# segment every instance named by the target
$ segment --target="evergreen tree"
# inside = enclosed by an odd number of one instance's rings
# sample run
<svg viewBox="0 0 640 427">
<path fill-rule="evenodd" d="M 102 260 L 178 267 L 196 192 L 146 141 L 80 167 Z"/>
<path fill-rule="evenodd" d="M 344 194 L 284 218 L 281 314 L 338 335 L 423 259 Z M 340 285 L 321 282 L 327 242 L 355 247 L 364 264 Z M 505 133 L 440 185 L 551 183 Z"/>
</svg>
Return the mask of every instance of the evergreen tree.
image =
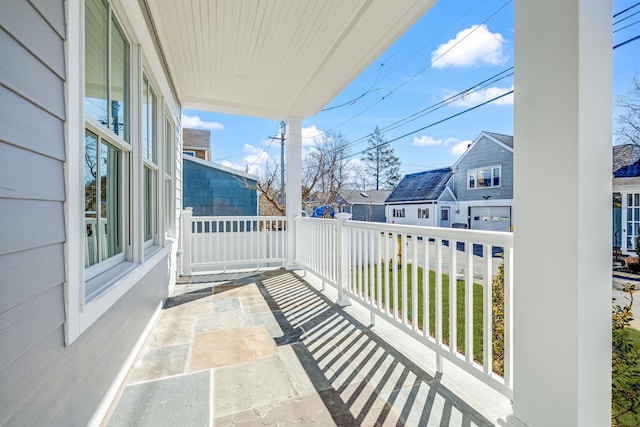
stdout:
<svg viewBox="0 0 640 427">
<path fill-rule="evenodd" d="M 377 125 L 371 137 L 368 141 L 369 148 L 364 153 L 361 159 L 365 165 L 365 170 L 374 181 L 375 185 L 375 190 L 384 189 L 392 189 L 397 185 L 401 178 L 399 171 L 400 165 L 399 157 L 395 156 L 393 148 L 386 142 Z"/>
</svg>

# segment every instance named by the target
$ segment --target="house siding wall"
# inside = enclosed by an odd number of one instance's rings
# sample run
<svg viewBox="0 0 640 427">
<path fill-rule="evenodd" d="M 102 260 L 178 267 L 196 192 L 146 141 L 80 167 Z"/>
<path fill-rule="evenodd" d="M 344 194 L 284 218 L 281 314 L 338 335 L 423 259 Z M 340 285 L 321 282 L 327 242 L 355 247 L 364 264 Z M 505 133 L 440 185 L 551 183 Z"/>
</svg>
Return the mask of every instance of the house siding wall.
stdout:
<svg viewBox="0 0 640 427">
<path fill-rule="evenodd" d="M 0 330 L 0 426 L 87 425 L 166 294 L 169 281 L 168 260 L 164 258 L 140 281 L 70 346 L 65 345 L 65 251 L 65 183 L 64 170 L 66 157 L 65 134 L 65 6 L 63 0 L 14 0 L 0 2 L 0 134 L 0 158 L 4 160 L 0 173 Z"/>
<path fill-rule="evenodd" d="M 243 216 L 257 216 L 257 194 L 255 189 L 246 188 L 241 178 L 237 175 L 193 162 L 185 158 L 183 165 L 183 207 L 193 207 L 193 216 L 216 216 L 220 215 Z M 256 185 L 255 181 L 249 180 L 250 185 Z"/>
<path fill-rule="evenodd" d="M 491 199 L 513 199 L 513 152 L 483 136 L 460 161 L 457 165 L 454 175 L 455 183 L 454 187 L 456 196 L 459 201 L 478 200 L 484 200 L 481 196 L 491 196 Z M 501 186 L 496 188 L 491 187 L 478 189 L 468 189 L 467 176 L 467 171 L 470 169 L 500 165 L 502 169 L 501 174 Z"/>
<path fill-rule="evenodd" d="M 360 221 L 381 222 L 386 222 L 385 211 L 385 205 L 367 205 L 353 204 L 351 210 L 352 208 L 352 220 Z"/>
</svg>

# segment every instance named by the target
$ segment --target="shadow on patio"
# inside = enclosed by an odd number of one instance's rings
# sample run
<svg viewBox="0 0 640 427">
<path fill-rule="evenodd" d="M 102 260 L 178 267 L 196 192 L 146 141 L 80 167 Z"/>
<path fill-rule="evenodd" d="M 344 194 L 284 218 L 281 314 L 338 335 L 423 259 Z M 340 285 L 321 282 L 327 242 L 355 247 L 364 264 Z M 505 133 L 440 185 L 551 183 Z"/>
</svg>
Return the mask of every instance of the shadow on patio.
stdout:
<svg viewBox="0 0 640 427">
<path fill-rule="evenodd" d="M 249 277 L 209 276 L 210 282 L 178 285 L 130 372 L 118 403 L 114 405 L 108 425 L 177 425 L 184 426 L 270 425 L 315 423 L 319 425 L 355 426 L 397 425 L 480 426 L 495 425 L 441 383 L 441 378 L 427 372 L 374 332 L 378 327 L 363 325 L 353 314 L 353 306 L 343 309 L 337 306 L 323 293 L 291 271 L 273 270 Z"/>
</svg>

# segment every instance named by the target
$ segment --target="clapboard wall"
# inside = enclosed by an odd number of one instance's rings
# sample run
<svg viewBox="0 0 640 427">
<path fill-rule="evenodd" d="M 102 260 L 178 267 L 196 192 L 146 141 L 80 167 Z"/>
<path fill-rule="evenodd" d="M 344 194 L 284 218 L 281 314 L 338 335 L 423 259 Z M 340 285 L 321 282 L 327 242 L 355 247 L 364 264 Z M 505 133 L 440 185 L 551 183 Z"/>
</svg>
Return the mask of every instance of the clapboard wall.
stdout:
<svg viewBox="0 0 640 427">
<path fill-rule="evenodd" d="M 66 118 L 65 83 L 65 5 L 63 0 L 13 0 L 0 2 L 0 196 L 0 426 L 85 426 L 95 412 L 166 294 L 169 275 L 166 257 L 74 342 L 66 347 L 64 337 L 65 309 L 64 290 L 66 269 L 65 250 L 65 162 L 67 158 L 64 127 Z"/>
</svg>

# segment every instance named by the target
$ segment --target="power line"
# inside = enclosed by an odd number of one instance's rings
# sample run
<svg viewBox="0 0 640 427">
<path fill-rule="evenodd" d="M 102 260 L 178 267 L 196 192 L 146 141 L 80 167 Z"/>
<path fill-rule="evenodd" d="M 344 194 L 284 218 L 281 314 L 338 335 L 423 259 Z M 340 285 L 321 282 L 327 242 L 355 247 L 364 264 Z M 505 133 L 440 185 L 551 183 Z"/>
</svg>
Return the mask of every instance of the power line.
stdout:
<svg viewBox="0 0 640 427">
<path fill-rule="evenodd" d="M 631 42 L 636 40 L 640 39 L 640 35 L 639 35 L 632 38 L 618 44 L 614 46 L 613 47 L 614 50 Z"/>
<path fill-rule="evenodd" d="M 359 152 L 345 156 L 340 160 L 342 160 L 361 154 L 365 152 L 373 149 L 378 148 L 384 145 L 389 144 L 403 138 L 422 131 L 429 128 L 437 125 L 471 111 L 480 107 L 488 104 L 511 94 L 515 91 L 511 90 L 507 92 L 498 96 L 462 111 L 435 122 L 428 125 L 412 131 L 400 136 L 390 140 L 384 142 L 373 147 L 368 148 Z"/>
<path fill-rule="evenodd" d="M 619 31 L 623 30 L 639 23 L 640 21 L 640 20 L 637 20 L 632 23 L 625 26 L 617 29 L 613 31 L 614 34 L 618 32 Z"/>
<path fill-rule="evenodd" d="M 613 15 L 613 18 L 615 18 L 620 15 L 640 5 L 640 2 L 637 3 Z"/>
<path fill-rule="evenodd" d="M 640 11 L 638 11 L 625 17 L 613 23 L 614 26 L 636 15 L 640 13 Z"/>
</svg>

